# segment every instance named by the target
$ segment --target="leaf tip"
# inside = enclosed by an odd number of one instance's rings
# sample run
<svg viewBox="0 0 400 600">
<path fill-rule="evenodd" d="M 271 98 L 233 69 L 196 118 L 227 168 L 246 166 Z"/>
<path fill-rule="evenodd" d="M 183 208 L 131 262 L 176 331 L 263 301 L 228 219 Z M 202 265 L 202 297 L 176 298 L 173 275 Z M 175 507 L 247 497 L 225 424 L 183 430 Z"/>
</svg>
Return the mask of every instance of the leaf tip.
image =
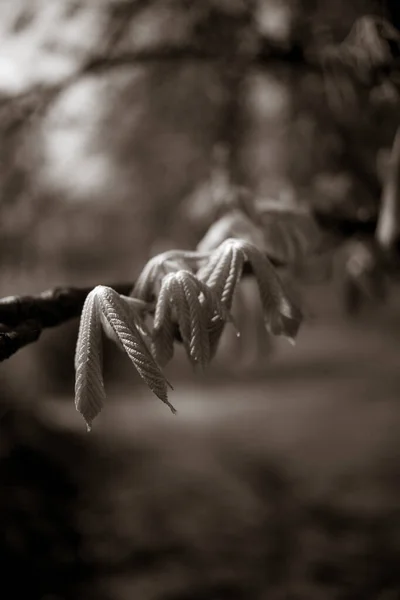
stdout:
<svg viewBox="0 0 400 600">
<path fill-rule="evenodd" d="M 167 405 L 170 409 L 173 415 L 176 416 L 178 412 L 176 408 L 169 402 L 167 401 L 166 403 Z"/>
</svg>

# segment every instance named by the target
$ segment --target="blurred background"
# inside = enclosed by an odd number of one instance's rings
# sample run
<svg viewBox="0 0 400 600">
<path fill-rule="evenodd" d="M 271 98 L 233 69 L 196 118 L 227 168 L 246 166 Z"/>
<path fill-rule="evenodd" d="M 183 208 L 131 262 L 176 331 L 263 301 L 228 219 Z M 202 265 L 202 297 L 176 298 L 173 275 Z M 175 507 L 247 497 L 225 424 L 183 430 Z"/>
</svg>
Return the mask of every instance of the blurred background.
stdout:
<svg viewBox="0 0 400 600">
<path fill-rule="evenodd" d="M 195 248 L 218 217 L 229 208 L 231 190 L 244 188 L 254 197 L 307 207 L 326 234 L 340 240 L 331 250 L 283 273 L 300 297 L 306 317 L 295 347 L 264 335 L 253 280 L 245 280 L 235 309 L 240 338 L 228 327 L 215 361 L 205 373 L 193 372 L 180 348 L 166 371 L 175 388 L 169 397 L 179 412 L 176 418 L 146 389 L 127 357 L 108 341 L 105 350 L 105 377 L 109 401 L 89 436 L 74 406 L 74 352 L 79 323 L 74 321 L 44 333 L 40 339 L 0 365 L 0 553 L 3 589 L 7 598 L 126 600 L 400 599 L 400 479 L 399 404 L 400 290 L 393 272 L 389 276 L 373 252 L 375 230 L 388 171 L 388 158 L 400 120 L 400 70 L 390 68 L 400 57 L 398 0 L 196 0 L 1 0 L 0 13 L 0 296 L 32 294 L 60 285 L 86 286 L 134 281 L 149 257 L 168 248 Z M 349 64 L 337 52 L 368 40 L 369 60 L 380 68 L 368 70 L 359 55 Z M 360 248 L 372 250 L 373 264 L 361 273 L 353 268 Z M 375 27 L 366 14 L 386 19 Z"/>
</svg>

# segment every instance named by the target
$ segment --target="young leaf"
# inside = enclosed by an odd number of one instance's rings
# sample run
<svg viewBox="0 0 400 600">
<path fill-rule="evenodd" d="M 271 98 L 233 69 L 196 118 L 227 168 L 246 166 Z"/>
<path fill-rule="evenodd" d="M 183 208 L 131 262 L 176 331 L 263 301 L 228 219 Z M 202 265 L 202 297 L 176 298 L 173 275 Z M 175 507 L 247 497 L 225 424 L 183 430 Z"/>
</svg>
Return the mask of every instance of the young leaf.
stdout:
<svg viewBox="0 0 400 600">
<path fill-rule="evenodd" d="M 222 244 L 218 253 L 219 258 L 212 271 L 204 281 L 207 285 L 214 293 L 220 301 L 223 306 L 230 310 L 232 303 L 236 287 L 241 277 L 244 264 L 244 258 L 243 254 L 235 244 Z"/>
<path fill-rule="evenodd" d="M 131 326 L 137 327 L 142 334 L 150 338 L 151 336 L 145 322 L 146 313 L 152 309 L 152 305 L 141 300 L 123 295 L 120 295 L 120 299 L 124 302 L 128 318 L 127 323 Z M 110 324 L 102 312 L 100 312 L 101 323 L 105 334 L 110 339 L 123 351 L 125 350 L 119 338 Z"/>
<path fill-rule="evenodd" d="M 176 323 L 172 320 L 172 308 L 170 300 L 171 288 L 170 282 L 171 278 L 167 276 L 163 281 L 156 305 L 152 338 L 153 338 L 152 351 L 158 363 L 162 366 L 166 365 L 173 357 L 174 349 L 174 340 Z"/>
<path fill-rule="evenodd" d="M 200 364 L 204 366 L 210 362 L 210 332 L 216 327 L 216 322 L 223 327 L 226 321 L 230 318 L 229 313 L 211 289 L 190 272 L 182 270 L 176 273 L 167 275 L 163 280 L 156 308 L 153 335 L 156 356 L 169 359 L 173 351 L 173 335 L 175 331 L 175 326 L 179 328 L 183 344 L 189 359 L 194 366 Z M 163 343 L 167 344 L 165 349 Z"/>
<path fill-rule="evenodd" d="M 230 311 L 229 301 L 227 305 L 223 304 L 213 289 L 200 280 L 197 280 L 197 285 L 204 298 L 205 307 L 207 308 L 207 327 L 210 347 L 209 356 L 210 361 L 214 358 L 218 348 L 219 342 L 226 324 L 234 321 Z"/>
<path fill-rule="evenodd" d="M 232 322 L 233 320 L 232 316 L 228 307 L 221 302 L 213 289 L 200 280 L 196 278 L 195 281 L 197 287 L 200 293 L 200 302 L 206 304 L 208 319 L 210 320 L 217 321 Z"/>
<path fill-rule="evenodd" d="M 169 316 L 162 325 L 162 327 L 156 330 L 154 330 L 152 338 L 152 352 L 157 362 L 162 366 L 164 366 L 172 360 L 174 353 L 174 343 L 176 327 L 170 316 Z"/>
<path fill-rule="evenodd" d="M 209 306 L 216 306 L 210 316 L 208 329 L 209 331 L 210 361 L 215 357 L 224 328 L 227 321 L 233 321 L 230 311 L 237 285 L 240 280 L 244 263 L 243 253 L 240 252 L 237 247 L 229 243 L 222 243 L 214 252 L 211 256 L 207 264 L 202 267 L 198 273 L 198 277 L 210 295 Z M 218 306 L 214 305 L 217 300 Z"/>
<path fill-rule="evenodd" d="M 100 412 L 105 402 L 106 396 L 104 386 L 102 370 L 102 335 L 97 294 L 97 287 L 88 294 L 84 304 L 81 316 L 79 331 L 75 355 L 76 378 L 75 383 L 75 402 L 76 408 L 82 415 L 85 420 L 89 431 L 94 419 Z"/>
<path fill-rule="evenodd" d="M 186 301 L 189 311 L 190 328 L 189 351 L 189 355 L 191 362 L 195 365 L 199 364 L 204 367 L 208 364 L 210 358 L 209 343 L 207 318 L 208 316 L 206 307 L 200 303 L 199 296 L 199 289 L 194 278 L 191 277 L 192 274 L 181 270 L 177 275 L 184 292 Z"/>
<path fill-rule="evenodd" d="M 208 360 L 208 339 L 207 316 L 207 308 L 201 305 L 198 298 L 198 292 L 190 277 L 192 274 L 185 271 L 180 271 L 171 277 L 170 281 L 171 297 L 171 302 L 174 309 L 174 318 L 178 324 L 183 344 L 190 362 L 195 366 L 200 363 L 204 365 Z"/>
<path fill-rule="evenodd" d="M 155 290 L 165 273 L 162 267 L 164 260 L 164 254 L 158 255 L 149 260 L 138 277 L 130 296 L 132 296 L 146 302 L 153 302 L 156 294 Z"/>
<path fill-rule="evenodd" d="M 153 257 L 146 265 L 139 276 L 130 295 L 147 302 L 152 302 L 159 292 L 161 288 L 162 280 L 167 274 L 176 272 L 183 269 L 190 271 L 198 267 L 198 263 L 207 258 L 207 254 L 195 251 L 177 250 L 171 250 Z"/>
<path fill-rule="evenodd" d="M 190 357 L 190 312 L 182 285 L 178 278 L 176 273 L 175 273 L 168 276 L 167 282 L 170 292 L 170 299 L 172 310 L 172 318 L 178 325 L 184 347 L 189 357 Z"/>
<path fill-rule="evenodd" d="M 167 393 L 167 382 L 159 367 L 155 361 L 151 353 L 137 327 L 130 321 L 126 306 L 121 298 L 115 291 L 108 287 L 102 286 L 98 286 L 98 299 L 100 308 L 105 317 L 140 375 L 156 396 L 169 406 L 172 411 L 176 412 L 173 406 L 169 403 Z"/>
<path fill-rule="evenodd" d="M 146 336 L 151 339 L 151 334 L 149 329 L 146 323 L 146 318 L 149 313 L 154 309 L 154 304 L 150 304 L 136 298 L 130 297 L 131 296 L 120 295 L 121 300 L 125 303 L 127 310 L 132 323 L 137 327 L 142 335 Z"/>
<path fill-rule="evenodd" d="M 267 330 L 274 335 L 283 335 L 293 342 L 298 332 L 302 319 L 302 315 L 300 311 L 289 298 L 274 268 L 266 256 L 261 253 L 256 247 L 246 242 L 241 242 L 240 246 L 250 264 L 258 286 L 262 303 Z M 238 243 L 233 240 L 232 243 Z"/>
<path fill-rule="evenodd" d="M 198 270 L 196 274 L 198 280 L 200 281 L 207 282 L 210 277 L 216 268 L 224 251 L 222 247 L 222 242 L 210 255 L 208 259 Z"/>
</svg>

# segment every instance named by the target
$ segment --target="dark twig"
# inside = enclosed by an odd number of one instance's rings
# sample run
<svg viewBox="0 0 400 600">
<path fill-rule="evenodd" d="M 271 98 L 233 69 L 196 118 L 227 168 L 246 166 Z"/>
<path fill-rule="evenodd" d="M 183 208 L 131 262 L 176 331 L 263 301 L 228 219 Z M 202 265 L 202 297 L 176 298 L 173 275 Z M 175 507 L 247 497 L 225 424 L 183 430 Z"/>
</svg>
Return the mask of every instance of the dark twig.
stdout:
<svg viewBox="0 0 400 600">
<path fill-rule="evenodd" d="M 1 326 L 2 331 L 0 331 L 0 361 L 7 359 L 23 347 L 38 340 L 42 330 L 41 324 L 34 320 L 29 320 L 15 327 L 14 329 L 10 329 L 4 326 Z"/>
<path fill-rule="evenodd" d="M 44 328 L 56 326 L 68 320 L 79 316 L 86 298 L 94 286 L 85 288 L 74 288 L 70 287 L 62 288 L 55 288 L 33 296 L 12 296 L 0 299 L 0 322 L 7 326 L 12 327 L 18 326 L 29 320 L 35 320 Z M 134 284 L 125 284 L 109 285 L 120 294 L 128 295 Z"/>
<path fill-rule="evenodd" d="M 43 329 L 59 325 L 71 319 L 79 317 L 85 300 L 88 294 L 94 286 L 86 288 L 55 288 L 34 296 L 12 296 L 0 299 L 0 362 L 8 358 L 25 346 L 38 340 Z M 118 293 L 128 295 L 132 287 L 133 283 L 111 285 Z"/>
</svg>

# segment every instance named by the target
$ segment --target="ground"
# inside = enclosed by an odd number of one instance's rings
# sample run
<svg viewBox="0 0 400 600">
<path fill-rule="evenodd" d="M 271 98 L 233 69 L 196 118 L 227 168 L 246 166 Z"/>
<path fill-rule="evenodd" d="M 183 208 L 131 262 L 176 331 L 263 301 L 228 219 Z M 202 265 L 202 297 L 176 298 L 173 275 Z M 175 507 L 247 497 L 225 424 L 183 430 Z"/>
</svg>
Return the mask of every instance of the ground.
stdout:
<svg viewBox="0 0 400 600">
<path fill-rule="evenodd" d="M 398 348 L 400 339 L 396 297 L 379 316 L 368 312 L 356 322 L 336 314 L 305 326 L 295 349 L 283 343 L 267 365 L 244 374 L 233 367 L 222 376 L 221 370 L 179 378 L 170 397 L 178 410 L 177 418 L 141 384 L 128 388 L 125 382 L 110 388 L 108 404 L 88 435 L 70 397 L 66 401 L 42 400 L 40 418 L 60 432 L 72 431 L 79 441 L 78 463 L 71 465 L 79 489 L 73 518 L 81 536 L 79 560 L 92 567 L 79 583 L 82 597 L 110 600 L 217 600 L 224 599 L 366 599 L 393 600 L 400 597 L 398 562 L 400 547 L 400 445 L 398 433 L 400 428 Z M 76 461 L 76 446 L 70 459 Z"/>
</svg>

